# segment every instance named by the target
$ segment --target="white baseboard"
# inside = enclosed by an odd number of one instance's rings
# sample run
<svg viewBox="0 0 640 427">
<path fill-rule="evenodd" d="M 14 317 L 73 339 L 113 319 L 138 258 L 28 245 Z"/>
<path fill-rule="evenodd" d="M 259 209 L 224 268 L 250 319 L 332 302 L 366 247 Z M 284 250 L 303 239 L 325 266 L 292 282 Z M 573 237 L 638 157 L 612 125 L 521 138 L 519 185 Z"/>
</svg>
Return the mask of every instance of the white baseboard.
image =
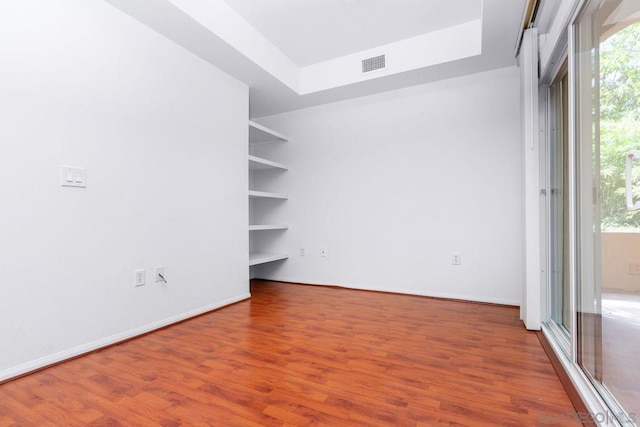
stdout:
<svg viewBox="0 0 640 427">
<path fill-rule="evenodd" d="M 214 310 L 252 297 L 249 292 L 244 294 L 223 300 L 216 303 L 173 316 L 136 328 L 59 352 L 13 367 L 0 371 L 0 382 L 8 380 L 78 356 L 127 340 L 170 325 Z"/>
<path fill-rule="evenodd" d="M 422 290 L 411 289 L 383 288 L 340 283 L 324 283 L 321 281 L 310 281 L 307 279 L 303 279 L 288 277 L 272 276 L 270 277 L 261 277 L 261 279 L 321 286 L 335 286 L 350 289 L 365 290 L 379 292 L 383 292 L 403 294 L 448 299 L 455 299 L 476 302 L 515 306 L 520 306 L 520 301 L 506 298 L 490 297 L 475 295 L 448 293 L 431 292 Z"/>
</svg>

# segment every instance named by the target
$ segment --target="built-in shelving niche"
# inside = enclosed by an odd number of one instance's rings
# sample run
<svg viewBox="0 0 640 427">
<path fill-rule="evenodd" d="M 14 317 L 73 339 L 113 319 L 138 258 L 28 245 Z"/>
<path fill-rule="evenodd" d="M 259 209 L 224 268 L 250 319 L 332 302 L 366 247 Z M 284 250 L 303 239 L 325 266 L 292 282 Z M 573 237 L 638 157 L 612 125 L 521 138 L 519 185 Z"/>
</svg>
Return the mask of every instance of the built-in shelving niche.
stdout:
<svg viewBox="0 0 640 427">
<path fill-rule="evenodd" d="M 269 158 L 271 151 L 268 144 L 287 142 L 289 138 L 277 132 L 255 122 L 249 120 L 249 151 L 248 160 L 249 182 L 249 238 L 250 244 L 249 267 L 255 266 L 266 263 L 288 259 L 288 255 L 283 247 L 283 234 L 289 228 L 278 216 L 281 212 L 281 206 L 289 197 L 281 191 L 269 188 L 273 183 L 274 174 L 280 174 L 286 172 L 289 168 L 284 164 Z"/>
</svg>

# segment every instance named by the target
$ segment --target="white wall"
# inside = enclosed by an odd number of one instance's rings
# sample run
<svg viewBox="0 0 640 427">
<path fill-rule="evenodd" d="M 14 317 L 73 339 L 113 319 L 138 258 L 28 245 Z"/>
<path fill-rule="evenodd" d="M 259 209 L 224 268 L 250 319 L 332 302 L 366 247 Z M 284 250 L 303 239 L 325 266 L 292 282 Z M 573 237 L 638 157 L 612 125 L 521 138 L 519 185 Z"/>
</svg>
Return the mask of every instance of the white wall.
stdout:
<svg viewBox="0 0 640 427">
<path fill-rule="evenodd" d="M 46 364 L 248 296 L 246 167 L 248 99 L 247 87 L 100 0 L 20 0 L 0 3 L 0 236 L 0 380 Z M 59 185 L 59 165 L 86 166 L 88 188 L 64 188 Z M 168 285 L 153 284 L 153 266 L 164 265 Z M 134 269 L 147 268 L 147 286 L 134 288 Z"/>
<path fill-rule="evenodd" d="M 630 272 L 630 263 L 637 263 L 640 252 L 640 234 L 632 232 L 601 232 L 601 264 L 602 286 L 604 292 L 633 292 L 640 293 L 640 276 Z"/>
<path fill-rule="evenodd" d="M 287 261 L 259 269 L 258 275 L 270 279 L 344 286 L 513 304 L 519 304 L 523 277 L 523 213 L 521 155 L 519 75 L 516 67 L 488 72 L 263 118 L 258 121 L 291 137 L 293 141 L 273 148 L 272 158 L 289 163 L 291 169 L 277 182 L 270 183 L 271 188 L 288 192 L 291 198 L 280 207 L 274 222 L 289 222 L 291 228 L 279 242 L 292 255 Z M 462 265 L 451 265 L 452 252 L 461 252 Z M 325 259 L 319 256 L 322 247 L 330 254 Z M 306 247 L 306 257 L 299 256 L 299 247 Z"/>
</svg>

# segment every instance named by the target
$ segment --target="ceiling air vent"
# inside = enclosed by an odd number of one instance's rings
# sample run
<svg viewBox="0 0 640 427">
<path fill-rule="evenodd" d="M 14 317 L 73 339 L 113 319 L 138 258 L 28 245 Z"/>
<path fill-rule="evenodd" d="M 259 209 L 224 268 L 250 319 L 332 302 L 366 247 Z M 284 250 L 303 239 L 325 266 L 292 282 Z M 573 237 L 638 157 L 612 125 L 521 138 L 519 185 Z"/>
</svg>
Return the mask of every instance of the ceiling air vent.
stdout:
<svg viewBox="0 0 640 427">
<path fill-rule="evenodd" d="M 385 68 L 385 55 L 378 56 L 362 60 L 362 73 L 366 73 L 377 70 Z"/>
</svg>

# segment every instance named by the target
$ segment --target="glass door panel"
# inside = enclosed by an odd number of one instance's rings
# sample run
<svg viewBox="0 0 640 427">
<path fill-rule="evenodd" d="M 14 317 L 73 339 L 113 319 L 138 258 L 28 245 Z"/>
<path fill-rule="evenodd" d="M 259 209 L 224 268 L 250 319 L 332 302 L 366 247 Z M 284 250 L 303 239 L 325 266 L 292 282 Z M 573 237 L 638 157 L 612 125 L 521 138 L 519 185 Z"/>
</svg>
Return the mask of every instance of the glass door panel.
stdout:
<svg viewBox="0 0 640 427">
<path fill-rule="evenodd" d="M 550 278 L 551 300 L 551 320 L 559 326 L 567 337 L 570 329 L 569 269 L 569 206 L 568 143 L 568 77 L 566 64 L 550 88 L 551 123 L 550 157 L 550 235 L 551 274 Z"/>
<path fill-rule="evenodd" d="M 640 74 L 640 2 L 635 0 L 592 0 L 587 3 L 575 27 L 574 61 L 576 68 L 576 134 L 578 173 L 577 212 L 577 257 L 578 267 L 576 304 L 578 362 L 599 391 L 613 408 L 626 410 L 627 414 L 640 414 L 640 373 L 637 356 L 640 352 Z M 621 415 L 622 424 L 628 424 L 628 419 Z"/>
</svg>

